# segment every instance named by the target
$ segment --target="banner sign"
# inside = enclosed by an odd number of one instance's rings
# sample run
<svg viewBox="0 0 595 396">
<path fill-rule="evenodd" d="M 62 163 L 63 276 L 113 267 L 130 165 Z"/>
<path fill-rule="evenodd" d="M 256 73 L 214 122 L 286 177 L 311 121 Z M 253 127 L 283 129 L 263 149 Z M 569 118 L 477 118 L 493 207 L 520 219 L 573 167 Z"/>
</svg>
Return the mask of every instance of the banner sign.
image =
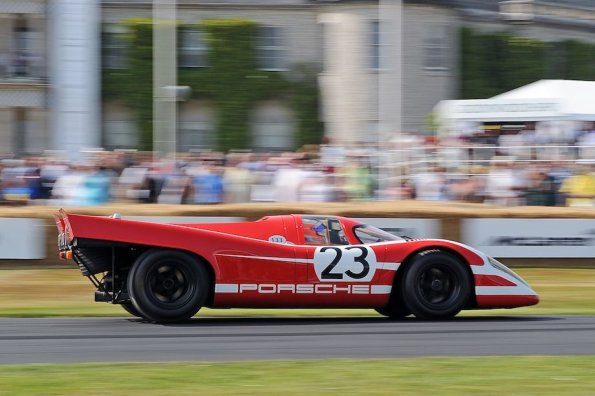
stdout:
<svg viewBox="0 0 595 396">
<path fill-rule="evenodd" d="M 559 101 L 555 100 L 545 100 L 523 99 L 514 100 L 508 99 L 472 99 L 468 100 L 456 100 L 451 102 L 451 114 L 449 118 L 474 120 L 495 121 L 502 121 L 517 117 L 528 119 L 532 118 L 538 120 L 555 118 L 560 116 L 561 112 L 561 105 Z"/>
<path fill-rule="evenodd" d="M 464 219 L 462 225 L 462 234 L 463 242 L 489 255 L 496 257 L 521 258 L 595 258 L 595 219 Z"/>
<path fill-rule="evenodd" d="M 45 229 L 46 223 L 41 219 L 19 218 L 0 218 L 0 259 L 44 259 L 46 255 L 45 249 L 46 245 L 45 240 Z"/>
</svg>

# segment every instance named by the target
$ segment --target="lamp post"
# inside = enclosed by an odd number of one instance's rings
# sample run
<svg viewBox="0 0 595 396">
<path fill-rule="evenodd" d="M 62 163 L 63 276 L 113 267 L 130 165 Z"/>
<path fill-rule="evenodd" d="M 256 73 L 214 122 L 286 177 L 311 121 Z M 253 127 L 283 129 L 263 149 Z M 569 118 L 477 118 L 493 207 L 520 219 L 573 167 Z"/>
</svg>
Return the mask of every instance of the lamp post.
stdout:
<svg viewBox="0 0 595 396">
<path fill-rule="evenodd" d="M 377 134 L 378 150 L 385 150 L 379 154 L 378 185 L 378 197 L 384 200 L 387 189 L 391 185 L 392 173 L 391 155 L 388 144 L 391 139 L 396 137 L 402 132 L 402 91 L 403 87 L 402 72 L 402 0 L 380 0 L 378 9 L 379 31 L 379 40 L 380 46 L 379 53 L 378 116 L 379 120 Z M 400 169 L 398 169 L 398 183 L 401 181 Z M 397 158 L 397 162 L 401 161 L 400 153 Z"/>
<path fill-rule="evenodd" d="M 160 88 L 161 96 L 165 100 L 169 102 L 169 106 L 172 106 L 174 111 L 173 130 L 170 141 L 171 145 L 169 153 L 173 155 L 173 160 L 175 160 L 175 154 L 177 151 L 177 140 L 180 135 L 179 130 L 179 124 L 180 126 L 179 118 L 180 103 L 185 101 L 191 96 L 191 87 L 175 85 L 173 86 L 165 86 Z"/>
<path fill-rule="evenodd" d="M 175 161 L 177 122 L 177 35 L 177 0 L 153 0 L 153 136 L 153 157 L 155 161 L 168 155 L 172 155 Z"/>
</svg>

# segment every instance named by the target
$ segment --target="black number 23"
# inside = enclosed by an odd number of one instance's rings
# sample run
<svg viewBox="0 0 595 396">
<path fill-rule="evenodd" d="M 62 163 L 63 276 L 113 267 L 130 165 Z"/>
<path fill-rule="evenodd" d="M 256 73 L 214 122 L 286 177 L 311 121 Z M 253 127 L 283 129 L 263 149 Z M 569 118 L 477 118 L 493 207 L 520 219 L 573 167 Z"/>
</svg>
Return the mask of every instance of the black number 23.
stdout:
<svg viewBox="0 0 595 396">
<path fill-rule="evenodd" d="M 366 248 L 359 246 L 352 246 L 344 248 L 347 250 L 356 249 L 361 251 L 361 255 L 354 257 L 354 262 L 359 262 L 362 266 L 362 270 L 357 273 L 354 272 L 350 269 L 345 271 L 344 274 L 353 279 L 362 279 L 369 273 L 370 269 L 369 263 L 366 260 L 368 253 Z M 335 247 L 324 247 L 320 249 L 321 254 L 329 249 L 335 251 L 335 256 L 331 262 L 321 273 L 321 279 L 343 279 L 343 272 L 333 272 L 333 270 L 337 264 L 341 261 L 342 255 L 342 250 Z"/>
</svg>

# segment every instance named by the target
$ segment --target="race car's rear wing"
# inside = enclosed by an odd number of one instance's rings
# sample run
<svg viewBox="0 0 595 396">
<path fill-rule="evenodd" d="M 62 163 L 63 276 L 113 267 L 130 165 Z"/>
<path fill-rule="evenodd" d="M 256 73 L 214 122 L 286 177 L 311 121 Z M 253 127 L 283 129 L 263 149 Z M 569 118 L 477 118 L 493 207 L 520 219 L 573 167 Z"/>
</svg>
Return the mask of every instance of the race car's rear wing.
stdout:
<svg viewBox="0 0 595 396">
<path fill-rule="evenodd" d="M 60 209 L 58 214 L 54 215 L 55 220 L 59 233 L 58 237 L 59 257 L 62 259 L 71 259 L 72 255 L 71 244 L 74 238 L 74 235 L 69 221 L 68 216 L 64 209 Z"/>
</svg>

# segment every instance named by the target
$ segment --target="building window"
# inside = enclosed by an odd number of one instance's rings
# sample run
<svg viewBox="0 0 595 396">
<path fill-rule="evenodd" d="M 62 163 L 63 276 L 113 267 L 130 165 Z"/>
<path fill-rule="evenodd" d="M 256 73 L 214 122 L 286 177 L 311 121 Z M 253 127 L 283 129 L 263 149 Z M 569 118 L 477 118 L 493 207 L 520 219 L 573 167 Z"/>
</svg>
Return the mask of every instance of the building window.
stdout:
<svg viewBox="0 0 595 396">
<path fill-rule="evenodd" d="M 179 103 L 178 108 L 178 124 L 177 147 L 180 152 L 195 151 L 213 148 L 216 144 L 216 134 L 214 129 L 216 116 L 216 111 L 208 101 L 201 101 L 191 100 L 187 102 Z"/>
<path fill-rule="evenodd" d="M 179 53 L 179 63 L 181 67 L 193 68 L 208 67 L 207 58 L 207 49 L 205 33 L 197 29 L 184 28 L 180 30 L 179 37 L 180 46 Z"/>
<path fill-rule="evenodd" d="M 25 108 L 17 107 L 14 111 L 14 131 L 13 152 L 17 154 L 22 154 L 26 152 L 26 136 L 28 135 L 27 120 L 26 113 L 27 113 Z"/>
<path fill-rule="evenodd" d="M 370 61 L 369 65 L 372 70 L 379 70 L 380 68 L 381 40 L 380 42 L 380 21 L 371 21 L 370 38 Z"/>
<path fill-rule="evenodd" d="M 110 120 L 104 122 L 106 145 L 107 147 L 112 149 L 135 148 L 138 143 L 136 135 L 136 125 L 133 121 L 127 120 Z"/>
<path fill-rule="evenodd" d="M 210 124 L 208 122 L 200 121 L 188 121 L 184 122 L 181 122 L 179 128 L 179 135 L 178 150 L 184 152 L 191 151 L 195 151 L 203 149 L 209 149 L 213 148 L 215 144 L 213 131 Z"/>
<path fill-rule="evenodd" d="M 127 32 L 124 27 L 115 25 L 109 25 L 104 30 L 102 34 L 103 66 L 105 69 L 125 69 L 128 65 L 128 49 L 129 45 L 127 39 Z"/>
<path fill-rule="evenodd" d="M 259 151 L 279 151 L 292 150 L 295 144 L 294 137 L 294 119 L 293 114 L 290 109 L 282 103 L 273 102 L 261 102 L 254 110 L 252 114 L 251 126 L 252 140 L 252 146 Z"/>
<path fill-rule="evenodd" d="M 115 103 L 103 103 L 103 142 L 106 148 L 111 149 L 122 149 L 135 148 L 138 143 L 138 139 L 137 126 L 134 114 L 130 109 L 117 102 Z"/>
<path fill-rule="evenodd" d="M 428 35 L 424 41 L 424 52 L 423 61 L 424 69 L 428 70 L 441 71 L 448 70 L 447 57 L 448 45 L 447 38 L 448 29 L 443 26 L 439 27 L 435 26 L 428 30 Z"/>
<path fill-rule="evenodd" d="M 261 70 L 274 71 L 281 71 L 286 70 L 286 49 L 284 42 L 283 28 L 278 26 L 263 26 L 259 28 L 258 43 L 259 65 Z"/>
<path fill-rule="evenodd" d="M 26 19 L 22 18 L 17 18 L 13 30 L 14 50 L 11 61 L 12 65 L 12 74 L 16 77 L 31 77 L 31 60 L 34 56 L 31 52 L 30 33 Z"/>
</svg>

